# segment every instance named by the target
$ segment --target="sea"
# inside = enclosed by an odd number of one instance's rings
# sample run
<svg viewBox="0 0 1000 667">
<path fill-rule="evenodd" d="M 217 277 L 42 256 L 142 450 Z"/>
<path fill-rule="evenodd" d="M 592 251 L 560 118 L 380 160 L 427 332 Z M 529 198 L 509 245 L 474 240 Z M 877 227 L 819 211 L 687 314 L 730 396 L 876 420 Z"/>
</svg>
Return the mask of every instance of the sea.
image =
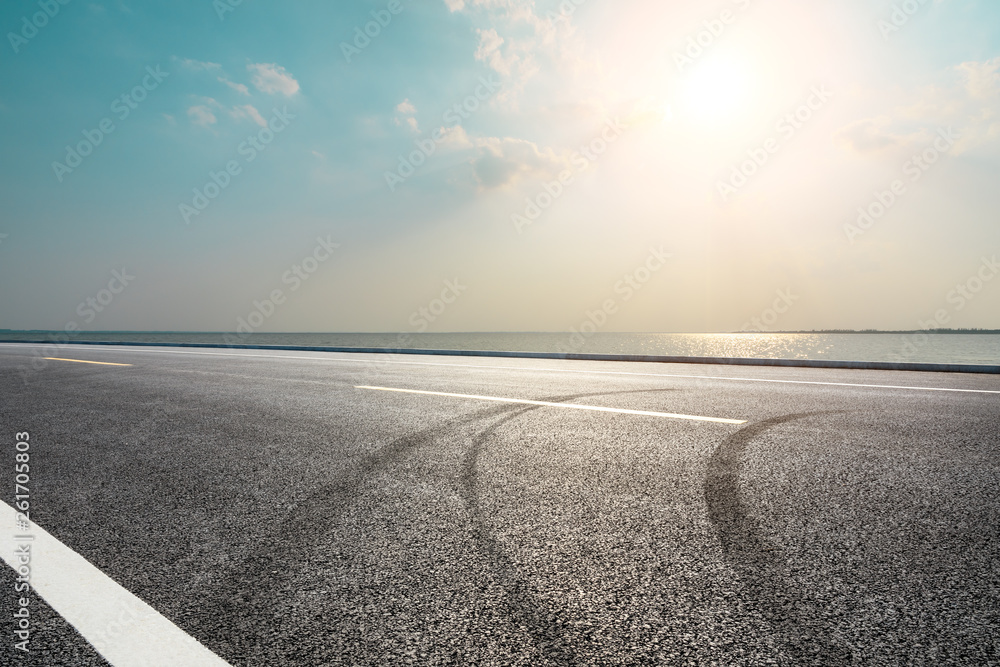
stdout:
<svg viewBox="0 0 1000 667">
<path fill-rule="evenodd" d="M 187 343 L 378 348 L 540 352 L 577 352 L 582 353 L 754 358 L 971 364 L 1000 365 L 1000 333 L 937 333 L 915 332 L 858 333 L 750 333 L 728 334 L 619 333 L 599 332 L 587 336 L 577 333 L 373 333 L 263 333 L 241 334 L 210 332 L 86 332 L 63 336 L 47 331 L 0 331 L 0 341 L 73 341 Z"/>
</svg>

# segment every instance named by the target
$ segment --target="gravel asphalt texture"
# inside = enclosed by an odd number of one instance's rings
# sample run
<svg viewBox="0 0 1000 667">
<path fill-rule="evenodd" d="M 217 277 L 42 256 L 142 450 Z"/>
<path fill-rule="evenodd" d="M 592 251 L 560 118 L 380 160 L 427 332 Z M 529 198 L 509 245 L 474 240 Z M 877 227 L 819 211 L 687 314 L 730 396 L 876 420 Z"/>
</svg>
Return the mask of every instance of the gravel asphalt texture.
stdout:
<svg viewBox="0 0 1000 667">
<path fill-rule="evenodd" d="M 1000 665 L 1000 393 L 924 391 L 914 387 L 1000 391 L 1000 376 L 902 372 L 507 359 L 126 348 L 64 347 L 45 355 L 133 365 L 107 366 L 41 359 L 39 346 L 4 344 L 0 346 L 0 484 L 5 502 L 12 503 L 15 432 L 32 434 L 32 520 L 232 665 Z M 74 629 L 36 597 L 31 655 L 13 651 L 14 571 L 0 569 L 0 665 L 107 665 Z M 738 425 L 358 389 L 359 385 L 536 400 L 747 420 Z"/>
</svg>

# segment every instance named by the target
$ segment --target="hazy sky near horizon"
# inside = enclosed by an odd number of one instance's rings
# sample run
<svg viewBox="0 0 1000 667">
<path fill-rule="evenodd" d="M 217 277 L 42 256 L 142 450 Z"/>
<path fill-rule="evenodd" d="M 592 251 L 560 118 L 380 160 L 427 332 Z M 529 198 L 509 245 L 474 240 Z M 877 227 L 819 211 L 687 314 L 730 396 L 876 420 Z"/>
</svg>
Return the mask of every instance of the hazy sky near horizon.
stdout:
<svg viewBox="0 0 1000 667">
<path fill-rule="evenodd" d="M 598 312 L 604 331 L 733 332 L 755 319 L 768 329 L 861 328 L 912 329 L 942 313 L 945 327 L 1000 327 L 1000 4 L 990 0 L 802 1 L 412 0 L 336 3 L 329 2 L 72 0 L 12 0 L 0 6 L 0 285 L 0 328 L 116 330 L 235 330 L 241 317 L 268 331 L 566 331 Z"/>
</svg>

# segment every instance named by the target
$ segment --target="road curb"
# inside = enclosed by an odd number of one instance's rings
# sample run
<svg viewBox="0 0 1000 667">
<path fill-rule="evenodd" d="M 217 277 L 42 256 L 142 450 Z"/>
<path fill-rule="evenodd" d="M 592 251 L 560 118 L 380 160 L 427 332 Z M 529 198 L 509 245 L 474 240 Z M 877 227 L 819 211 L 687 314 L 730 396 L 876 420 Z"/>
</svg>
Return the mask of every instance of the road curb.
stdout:
<svg viewBox="0 0 1000 667">
<path fill-rule="evenodd" d="M 281 351 L 450 356 L 595 361 L 608 361 L 642 363 L 661 363 L 777 367 L 793 367 L 862 370 L 875 370 L 985 374 L 1000 374 L 1000 365 L 941 364 L 822 360 L 776 359 L 639 355 L 489 351 L 414 349 L 265 345 L 222 345 L 207 343 L 119 342 L 103 341 L 73 341 L 70 345 L 231 349 Z M 0 341 L 0 344 L 29 344 L 52 345 L 53 341 L 20 340 L 16 341 Z"/>
</svg>

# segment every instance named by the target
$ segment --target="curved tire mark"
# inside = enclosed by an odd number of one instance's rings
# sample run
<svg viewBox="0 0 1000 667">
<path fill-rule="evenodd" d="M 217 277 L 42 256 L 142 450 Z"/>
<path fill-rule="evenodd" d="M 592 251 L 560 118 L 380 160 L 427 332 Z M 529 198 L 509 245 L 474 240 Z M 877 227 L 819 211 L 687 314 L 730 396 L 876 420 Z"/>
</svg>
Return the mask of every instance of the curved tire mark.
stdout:
<svg viewBox="0 0 1000 667">
<path fill-rule="evenodd" d="M 541 406 L 504 405 L 485 409 L 397 439 L 377 451 L 365 456 L 334 480 L 294 506 L 277 524 L 280 528 L 265 536 L 208 591 L 202 591 L 203 609 L 219 631 L 224 628 L 231 654 L 247 659 L 257 659 L 283 640 L 279 637 L 263 637 L 241 620 L 245 609 L 253 608 L 265 619 L 281 612 L 282 586 L 310 565 L 309 555 L 314 554 L 347 505 L 355 501 L 359 490 L 379 471 L 394 464 L 413 451 L 456 429 L 493 417 L 503 417 L 476 437 L 460 477 L 461 490 L 472 515 L 473 533 L 501 574 L 501 584 L 506 589 L 509 609 L 517 627 L 526 625 L 542 658 L 555 664 L 576 664 L 570 639 L 563 635 L 559 612 L 548 608 L 530 593 L 530 588 L 489 528 L 481 512 L 475 487 L 477 461 L 484 444 L 501 424 Z M 296 661 L 305 660 L 305 664 L 320 664 L 322 646 L 308 647 L 296 645 Z M 666 392 L 672 389 L 590 393 L 538 399 L 555 402 L 620 393 Z M 287 553 L 301 554 L 299 558 L 289 561 Z M 274 571 L 281 571 L 280 579 L 272 575 Z"/>
<path fill-rule="evenodd" d="M 218 578 L 210 590 L 200 592 L 206 617 L 214 620 L 216 630 L 226 636 L 231 654 L 254 662 L 283 642 L 281 637 L 266 636 L 242 620 L 247 609 L 254 609 L 256 618 L 274 618 L 280 614 L 283 602 L 282 587 L 311 565 L 310 556 L 315 554 L 346 506 L 356 500 L 358 492 L 379 471 L 395 463 L 411 452 L 453 429 L 510 411 L 517 407 L 501 406 L 488 408 L 397 439 L 376 451 L 361 457 L 332 481 L 298 503 L 280 519 L 273 522 L 276 528 L 246 550 L 247 554 Z M 296 664 L 323 664 L 322 647 L 295 645 Z"/>
<path fill-rule="evenodd" d="M 742 579 L 751 602 L 781 637 L 787 654 L 794 659 L 796 664 L 830 667 L 853 664 L 851 651 L 837 640 L 835 630 L 824 623 L 824 610 L 793 584 L 786 561 L 764 537 L 759 523 L 750 513 L 740 498 L 739 476 L 744 453 L 757 438 L 772 429 L 786 423 L 832 412 L 814 412 L 785 415 L 746 426 L 724 440 L 711 456 L 704 486 L 705 496 L 710 520 L 716 529 L 726 558 Z"/>
<path fill-rule="evenodd" d="M 562 612 L 532 592 L 532 588 L 504 547 L 490 528 L 480 504 L 477 483 L 479 457 L 499 427 L 543 406 L 518 407 L 519 408 L 495 422 L 475 437 L 464 465 L 461 477 L 461 494 L 469 510 L 473 523 L 473 533 L 486 557 L 493 563 L 505 592 L 505 602 L 513 627 L 525 628 L 534 641 L 535 647 L 534 664 L 574 665 L 582 663 L 575 649 L 582 636 L 571 634 L 570 625 Z M 662 389 L 591 393 L 533 399 L 548 402 L 563 402 L 576 399 L 620 394 L 668 392 L 673 389 Z"/>
<path fill-rule="evenodd" d="M 500 586 L 504 591 L 504 602 L 513 627 L 525 628 L 535 642 L 534 664 L 539 664 L 543 661 L 568 665 L 577 664 L 573 643 L 564 633 L 565 625 L 558 622 L 560 614 L 531 593 L 526 580 L 499 540 L 488 526 L 480 504 L 476 483 L 478 459 L 486 443 L 503 424 L 542 406 L 524 407 L 500 420 L 475 437 L 461 476 L 462 496 L 469 510 L 473 525 L 473 535 L 498 576 Z"/>
</svg>

